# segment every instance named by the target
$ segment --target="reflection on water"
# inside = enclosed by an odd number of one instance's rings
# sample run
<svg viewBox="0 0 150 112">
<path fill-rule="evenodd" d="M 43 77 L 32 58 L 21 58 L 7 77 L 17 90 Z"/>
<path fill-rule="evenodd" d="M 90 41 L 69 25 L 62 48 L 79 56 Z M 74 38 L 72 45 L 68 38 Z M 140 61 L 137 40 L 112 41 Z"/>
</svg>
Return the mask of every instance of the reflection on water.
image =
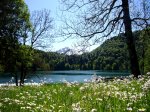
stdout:
<svg viewBox="0 0 150 112">
<path fill-rule="evenodd" d="M 42 71 L 34 73 L 35 74 L 30 74 L 28 75 L 26 80 L 24 81 L 28 83 L 29 82 L 33 82 L 40 83 L 44 81 L 44 82 L 49 83 L 58 82 L 62 82 L 66 80 L 66 81 L 71 82 L 77 81 L 78 82 L 83 82 L 91 79 L 92 75 L 95 75 L 103 77 L 111 77 L 124 76 L 128 76 L 130 73 L 126 71 L 106 71 L 90 70 L 81 71 L 77 70 L 72 70 L 68 71 Z M 14 82 L 14 79 L 12 79 L 12 75 L 10 74 L 6 74 L 4 75 L 0 75 L 0 83 L 6 83 L 12 81 L 10 82 Z"/>
</svg>

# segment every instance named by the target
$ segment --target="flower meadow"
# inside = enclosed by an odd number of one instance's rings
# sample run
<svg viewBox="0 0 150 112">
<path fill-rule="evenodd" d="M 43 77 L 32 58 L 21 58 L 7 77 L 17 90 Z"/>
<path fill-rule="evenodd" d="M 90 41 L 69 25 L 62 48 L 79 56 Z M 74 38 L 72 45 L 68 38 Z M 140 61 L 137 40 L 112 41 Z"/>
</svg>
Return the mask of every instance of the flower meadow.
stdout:
<svg viewBox="0 0 150 112">
<path fill-rule="evenodd" d="M 150 112 L 150 76 L 143 76 L 138 79 L 134 79 L 131 77 L 125 78 L 121 80 L 122 79 L 114 79 L 106 81 L 102 79 L 97 80 L 97 81 L 81 83 L 74 82 L 72 83 L 67 82 L 61 83 L 46 84 L 38 85 L 29 85 L 21 87 L 17 87 L 13 86 L 7 87 L 6 86 L 0 87 L 0 112 Z"/>
</svg>

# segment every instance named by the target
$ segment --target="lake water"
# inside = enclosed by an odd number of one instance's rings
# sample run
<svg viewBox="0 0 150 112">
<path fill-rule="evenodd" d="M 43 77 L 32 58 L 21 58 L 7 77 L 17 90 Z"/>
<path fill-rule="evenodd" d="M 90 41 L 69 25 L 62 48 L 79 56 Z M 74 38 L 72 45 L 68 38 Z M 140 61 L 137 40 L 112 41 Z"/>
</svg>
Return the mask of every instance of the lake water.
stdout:
<svg viewBox="0 0 150 112">
<path fill-rule="evenodd" d="M 65 80 L 69 82 L 75 82 L 73 81 L 79 82 L 83 82 L 91 80 L 92 76 L 95 75 L 103 77 L 111 77 L 124 76 L 128 76 L 130 73 L 126 71 L 107 71 L 91 70 L 80 71 L 78 70 L 71 70 L 69 71 L 47 71 L 37 72 L 34 74 L 32 74 L 28 75 L 25 81 L 27 83 L 33 82 L 40 83 L 44 81 L 47 83 L 62 82 L 66 81 Z M 14 77 L 13 79 L 11 74 L 6 74 L 4 75 L 0 75 L 0 83 L 3 83 L 14 82 Z"/>
</svg>

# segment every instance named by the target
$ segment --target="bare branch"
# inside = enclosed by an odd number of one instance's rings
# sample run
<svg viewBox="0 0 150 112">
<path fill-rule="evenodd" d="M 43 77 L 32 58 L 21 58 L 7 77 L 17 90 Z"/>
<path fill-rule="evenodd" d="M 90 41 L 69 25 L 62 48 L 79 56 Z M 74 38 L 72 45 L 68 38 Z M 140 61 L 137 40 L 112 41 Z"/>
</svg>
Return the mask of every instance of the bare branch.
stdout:
<svg viewBox="0 0 150 112">
<path fill-rule="evenodd" d="M 45 38 L 49 38 L 52 36 L 48 35 L 47 34 L 47 33 L 51 34 L 50 33 L 49 31 L 53 28 L 52 24 L 53 20 L 50 16 L 50 11 L 45 9 L 44 10 L 38 11 L 34 11 L 32 14 L 31 19 L 32 25 L 31 40 L 31 45 L 32 47 L 36 45 L 37 44 L 36 42 L 42 38 L 44 39 Z M 42 45 L 40 46 L 42 47 L 44 46 Z M 37 45 L 39 46 L 41 45 Z"/>
<path fill-rule="evenodd" d="M 76 13 L 81 16 L 77 16 L 77 21 L 74 21 L 73 25 L 72 22 L 64 22 L 66 26 L 67 27 L 62 29 L 64 30 L 62 35 L 65 37 L 65 40 L 71 37 L 80 37 L 84 39 L 86 40 L 84 41 L 90 41 L 88 40 L 95 38 L 97 42 L 98 40 L 99 39 L 108 37 L 113 33 L 122 33 L 124 32 L 123 15 L 124 15 L 123 12 L 122 8 L 123 8 L 122 4 L 123 0 L 72 0 L 74 1 L 68 0 L 63 0 L 61 1 L 65 1 L 65 5 L 68 5 L 67 10 L 76 9 L 76 8 L 81 10 L 80 11 Z M 132 16 L 131 22 L 132 21 L 134 21 L 134 25 L 145 27 L 142 25 L 147 25 L 149 24 L 149 20 L 141 17 Z M 75 24 L 76 22 L 76 26 Z"/>
</svg>

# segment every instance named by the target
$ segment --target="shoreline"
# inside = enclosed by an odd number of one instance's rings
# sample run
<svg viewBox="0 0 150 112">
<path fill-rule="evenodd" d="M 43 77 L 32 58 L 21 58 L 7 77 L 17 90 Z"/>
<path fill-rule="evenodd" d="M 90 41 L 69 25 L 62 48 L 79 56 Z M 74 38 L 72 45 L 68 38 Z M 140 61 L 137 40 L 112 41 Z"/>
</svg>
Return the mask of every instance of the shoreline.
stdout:
<svg viewBox="0 0 150 112">
<path fill-rule="evenodd" d="M 17 88 L 16 83 L 0 83 L 0 87 L 11 87 L 16 86 Z M 44 84 L 42 83 L 24 83 L 25 86 L 33 86 L 31 85 L 35 86 L 39 86 Z M 18 86 L 20 86 L 19 84 Z"/>
</svg>

